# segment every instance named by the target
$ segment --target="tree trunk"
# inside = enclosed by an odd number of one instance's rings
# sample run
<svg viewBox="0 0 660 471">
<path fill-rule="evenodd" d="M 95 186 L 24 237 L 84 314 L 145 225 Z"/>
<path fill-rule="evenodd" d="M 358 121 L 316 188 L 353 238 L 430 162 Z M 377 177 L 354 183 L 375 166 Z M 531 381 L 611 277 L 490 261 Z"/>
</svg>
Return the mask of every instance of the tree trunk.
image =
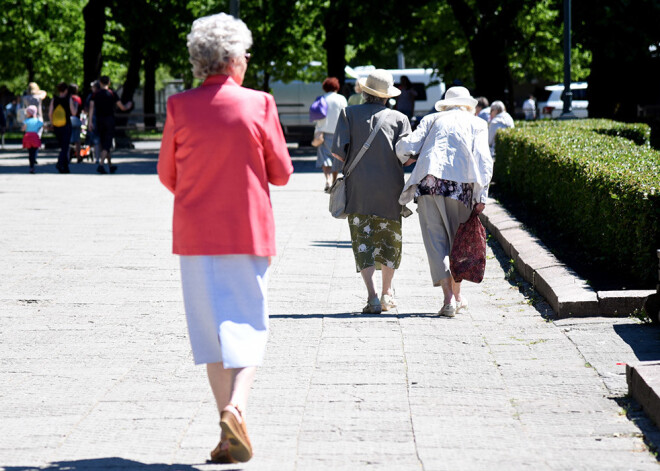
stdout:
<svg viewBox="0 0 660 471">
<path fill-rule="evenodd" d="M 155 55 L 152 51 L 148 51 L 145 55 L 144 64 L 144 74 L 145 78 L 144 89 L 144 121 L 145 129 L 152 129 L 156 127 L 155 104 L 155 79 L 157 63 L 157 59 Z"/>
<path fill-rule="evenodd" d="M 486 96 L 490 102 L 497 100 L 503 101 L 509 111 L 513 112 L 513 105 L 511 85 L 512 81 L 509 69 L 504 45 L 498 41 L 494 41 L 492 35 L 487 33 L 479 34 L 469 44 L 474 70 L 475 87 L 474 94 L 477 96 Z"/>
<path fill-rule="evenodd" d="M 108 0 L 89 0 L 88 4 L 83 9 L 83 16 L 85 24 L 85 40 L 83 54 L 83 67 L 84 77 L 82 87 L 82 96 L 87 96 L 91 91 L 90 83 L 98 78 L 101 72 L 102 66 L 102 48 L 106 22 L 105 10 L 108 5 Z"/>
<path fill-rule="evenodd" d="M 336 77 L 340 83 L 340 87 L 343 86 L 345 80 L 347 27 L 349 22 L 349 9 L 345 0 L 332 0 L 324 17 L 324 27 L 326 34 L 326 39 L 324 45 L 326 52 L 328 71 L 328 76 Z"/>
<path fill-rule="evenodd" d="M 270 92 L 270 87 L 269 83 L 270 79 L 270 73 L 266 72 L 264 72 L 264 78 L 262 84 L 262 90 L 268 93 Z"/>
</svg>

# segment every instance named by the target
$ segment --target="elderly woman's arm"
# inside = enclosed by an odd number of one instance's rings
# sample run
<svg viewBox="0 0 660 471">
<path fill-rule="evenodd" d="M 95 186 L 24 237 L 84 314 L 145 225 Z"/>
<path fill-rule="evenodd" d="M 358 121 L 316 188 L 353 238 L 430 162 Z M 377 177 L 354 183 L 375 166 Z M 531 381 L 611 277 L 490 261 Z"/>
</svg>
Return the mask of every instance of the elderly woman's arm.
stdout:
<svg viewBox="0 0 660 471">
<path fill-rule="evenodd" d="M 474 139 L 472 152 L 477 163 L 479 174 L 479 181 L 474 184 L 473 199 L 479 213 L 484 207 L 479 205 L 485 204 L 488 196 L 488 191 L 493 171 L 493 160 L 488 143 L 488 130 L 484 127 L 476 132 Z"/>
<path fill-rule="evenodd" d="M 275 102 L 273 96 L 266 94 L 266 114 L 264 126 L 264 155 L 269 183 L 280 186 L 285 185 L 288 181 L 290 176 L 293 172 L 293 167 L 279 119 Z"/>
<path fill-rule="evenodd" d="M 426 117 L 421 120 L 421 121 L 415 131 L 402 138 L 396 143 L 395 149 L 398 159 L 405 165 L 409 165 L 413 163 L 415 159 L 415 156 L 419 154 L 428 133 L 434 120 Z"/>
<path fill-rule="evenodd" d="M 175 144 L 173 106 L 171 99 L 168 99 L 167 106 L 167 112 L 157 167 L 158 174 L 160 181 L 174 194 L 175 190 L 177 176 L 175 160 L 175 152 L 176 148 Z"/>
</svg>

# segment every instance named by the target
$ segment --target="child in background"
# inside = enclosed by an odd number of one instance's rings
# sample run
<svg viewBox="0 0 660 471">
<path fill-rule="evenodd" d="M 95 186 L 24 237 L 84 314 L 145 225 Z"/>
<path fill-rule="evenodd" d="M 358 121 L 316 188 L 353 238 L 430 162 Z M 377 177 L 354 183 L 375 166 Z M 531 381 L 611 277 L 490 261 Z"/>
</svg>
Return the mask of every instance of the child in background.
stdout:
<svg viewBox="0 0 660 471">
<path fill-rule="evenodd" d="M 35 105 L 30 105 L 25 110 L 26 118 L 22 128 L 25 133 L 23 139 L 23 148 L 28 149 L 29 162 L 31 175 L 35 173 L 34 167 L 36 163 L 36 159 L 38 150 L 41 146 L 41 140 L 39 136 L 39 132 L 43 126 L 43 121 L 36 117 L 37 113 L 37 109 Z"/>
</svg>

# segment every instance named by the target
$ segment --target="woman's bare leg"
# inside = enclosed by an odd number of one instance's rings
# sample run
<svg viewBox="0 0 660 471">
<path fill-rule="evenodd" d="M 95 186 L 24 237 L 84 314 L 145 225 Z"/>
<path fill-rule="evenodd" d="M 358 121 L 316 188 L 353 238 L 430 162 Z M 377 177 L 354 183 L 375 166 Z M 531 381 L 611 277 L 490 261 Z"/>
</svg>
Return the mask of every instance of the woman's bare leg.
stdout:
<svg viewBox="0 0 660 471">
<path fill-rule="evenodd" d="M 393 278 L 395 273 L 395 269 L 387 267 L 383 265 L 381 268 L 382 274 L 382 295 L 386 294 L 392 296 L 393 296 L 392 283 Z"/>
<path fill-rule="evenodd" d="M 249 395 L 254 379 L 256 372 L 256 367 L 252 367 L 225 369 L 222 363 L 212 363 L 207 365 L 207 372 L 216 403 L 219 413 L 226 409 L 231 404 L 236 405 L 243 413 L 246 409 Z"/>
<path fill-rule="evenodd" d="M 370 266 L 360 271 L 364 282 L 368 292 L 368 299 L 371 300 L 377 296 L 374 279 L 375 266 Z"/>
</svg>

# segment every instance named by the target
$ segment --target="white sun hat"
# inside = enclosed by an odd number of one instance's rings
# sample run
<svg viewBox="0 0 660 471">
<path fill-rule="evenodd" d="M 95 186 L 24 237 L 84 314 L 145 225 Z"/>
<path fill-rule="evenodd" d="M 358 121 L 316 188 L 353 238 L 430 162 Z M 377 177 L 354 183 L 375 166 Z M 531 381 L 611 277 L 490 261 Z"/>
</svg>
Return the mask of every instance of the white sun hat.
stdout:
<svg viewBox="0 0 660 471">
<path fill-rule="evenodd" d="M 388 98 L 398 96 L 401 92 L 398 88 L 394 87 L 394 81 L 391 73 L 383 69 L 377 69 L 369 73 L 368 77 L 358 79 L 358 82 L 363 91 L 371 95 L 383 98 Z"/>
<path fill-rule="evenodd" d="M 468 106 L 472 108 L 476 108 L 477 100 L 473 98 L 467 88 L 460 86 L 455 86 L 450 88 L 446 91 L 444 99 L 438 101 L 435 105 L 435 110 L 440 111 L 441 107 L 456 106 Z"/>
</svg>

